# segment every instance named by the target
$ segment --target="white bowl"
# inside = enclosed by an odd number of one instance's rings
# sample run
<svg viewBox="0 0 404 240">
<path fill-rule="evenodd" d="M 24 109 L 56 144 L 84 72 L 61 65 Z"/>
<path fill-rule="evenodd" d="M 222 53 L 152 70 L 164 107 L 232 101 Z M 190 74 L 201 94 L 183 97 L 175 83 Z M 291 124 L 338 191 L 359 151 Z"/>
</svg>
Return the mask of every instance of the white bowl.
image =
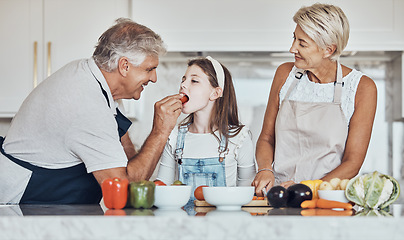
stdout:
<svg viewBox="0 0 404 240">
<path fill-rule="evenodd" d="M 186 204 L 189 200 L 191 195 L 191 186 L 185 185 L 176 185 L 174 186 L 156 186 L 155 191 L 155 201 L 154 205 L 160 209 L 176 209 L 180 208 Z"/>
<path fill-rule="evenodd" d="M 318 192 L 319 198 L 329 200 L 337 201 L 341 202 L 345 202 L 345 203 L 349 202 L 345 195 L 345 190 L 318 190 Z"/>
<path fill-rule="evenodd" d="M 249 203 L 252 199 L 254 195 L 254 187 L 247 186 L 245 187 L 206 187 L 202 188 L 204 197 L 206 201 L 210 204 L 215 206 L 219 210 L 240 210 L 242 205 Z"/>
</svg>

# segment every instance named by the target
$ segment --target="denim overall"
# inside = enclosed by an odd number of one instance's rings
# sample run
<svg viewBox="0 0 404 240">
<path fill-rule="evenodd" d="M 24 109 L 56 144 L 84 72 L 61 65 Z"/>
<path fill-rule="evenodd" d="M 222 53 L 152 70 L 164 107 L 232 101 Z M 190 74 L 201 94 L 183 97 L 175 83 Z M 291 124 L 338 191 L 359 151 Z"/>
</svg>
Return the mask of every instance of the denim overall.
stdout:
<svg viewBox="0 0 404 240">
<path fill-rule="evenodd" d="M 87 173 L 87 172 L 84 162 L 71 167 L 59 169 L 50 169 L 36 166 L 24 161 L 15 158 L 5 152 L 3 146 L 4 138 L 0 136 L 0 149 L 2 154 L 15 163 L 26 169 L 32 171 L 31 177 L 20 201 L 20 204 L 95 204 L 99 203 L 102 197 L 101 189 L 99 184 L 92 173 Z M 117 113 L 115 117 L 117 122 L 119 135 L 121 137 L 125 134 L 131 125 L 131 121 L 124 116 L 117 108 Z M 110 106 L 105 90 L 100 87 L 107 100 L 108 105 Z"/>
<path fill-rule="evenodd" d="M 183 183 L 187 185 L 191 185 L 192 189 L 190 201 L 196 200 L 193 194 L 196 188 L 201 185 L 214 186 L 226 186 L 225 165 L 224 159 L 228 152 L 228 149 L 225 148 L 227 139 L 223 136 L 221 138 L 220 145 L 218 148 L 219 156 L 211 158 L 182 158 L 183 151 L 184 147 L 184 142 L 185 136 L 188 131 L 188 126 L 184 125 L 179 128 L 175 153 L 175 160 L 177 164 L 178 174 L 178 179 Z"/>
</svg>

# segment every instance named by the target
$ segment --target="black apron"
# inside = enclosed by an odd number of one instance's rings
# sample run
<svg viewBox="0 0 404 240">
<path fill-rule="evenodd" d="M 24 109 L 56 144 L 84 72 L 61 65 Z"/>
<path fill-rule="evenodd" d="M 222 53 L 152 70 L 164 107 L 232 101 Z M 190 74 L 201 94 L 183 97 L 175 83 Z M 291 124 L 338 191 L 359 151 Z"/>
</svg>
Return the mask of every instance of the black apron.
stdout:
<svg viewBox="0 0 404 240">
<path fill-rule="evenodd" d="M 59 169 L 50 169 L 39 167 L 13 157 L 4 151 L 3 146 L 4 138 L 0 136 L 0 141 L 1 153 L 15 163 L 33 172 L 32 174 L 25 191 L 20 201 L 20 204 L 98 204 L 102 197 L 102 192 L 100 186 L 92 173 L 87 173 L 84 163 L 79 164 L 71 167 Z M 115 118 L 117 122 L 119 135 L 121 137 L 125 134 L 131 125 L 131 121 L 124 116 L 117 108 L 117 114 Z M 100 84 L 101 89 L 106 99 L 109 107 L 110 106 L 107 94 Z"/>
</svg>

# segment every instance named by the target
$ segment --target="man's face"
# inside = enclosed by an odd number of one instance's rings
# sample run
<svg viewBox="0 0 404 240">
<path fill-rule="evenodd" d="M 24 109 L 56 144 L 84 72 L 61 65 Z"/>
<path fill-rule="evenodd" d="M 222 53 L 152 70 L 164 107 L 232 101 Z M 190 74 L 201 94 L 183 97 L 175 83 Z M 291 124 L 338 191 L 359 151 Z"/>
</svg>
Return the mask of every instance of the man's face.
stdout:
<svg viewBox="0 0 404 240">
<path fill-rule="evenodd" d="M 158 57 L 147 56 L 142 64 L 138 66 L 135 66 L 129 63 L 130 64 L 128 75 L 125 82 L 123 87 L 128 99 L 132 98 L 137 100 L 139 99 L 144 88 L 148 83 L 150 81 L 154 83 L 157 81 L 156 69 L 159 63 Z"/>
</svg>

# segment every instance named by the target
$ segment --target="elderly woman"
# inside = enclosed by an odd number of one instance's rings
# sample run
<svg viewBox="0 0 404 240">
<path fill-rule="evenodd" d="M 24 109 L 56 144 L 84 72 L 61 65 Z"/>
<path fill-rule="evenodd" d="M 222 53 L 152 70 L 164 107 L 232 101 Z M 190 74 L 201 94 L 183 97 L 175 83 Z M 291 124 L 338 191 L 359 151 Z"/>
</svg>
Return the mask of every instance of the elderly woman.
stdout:
<svg viewBox="0 0 404 240">
<path fill-rule="evenodd" d="M 297 24 L 293 34 L 293 43 L 289 51 L 295 56 L 295 62 L 288 62 L 279 66 L 276 72 L 271 89 L 261 133 L 257 142 L 256 157 L 258 165 L 258 171 L 252 185 L 256 187 L 256 192 L 260 197 L 263 192 L 275 185 L 281 185 L 287 187 L 296 182 L 313 179 L 329 180 L 336 177 L 341 178 L 352 178 L 358 173 L 364 161 L 371 135 L 376 108 L 377 98 L 377 90 L 373 80 L 354 69 L 341 65 L 338 60 L 340 55 L 347 44 L 349 36 L 349 23 L 344 13 L 339 7 L 325 4 L 315 4 L 308 7 L 303 7 L 294 15 L 293 20 Z"/>
</svg>

